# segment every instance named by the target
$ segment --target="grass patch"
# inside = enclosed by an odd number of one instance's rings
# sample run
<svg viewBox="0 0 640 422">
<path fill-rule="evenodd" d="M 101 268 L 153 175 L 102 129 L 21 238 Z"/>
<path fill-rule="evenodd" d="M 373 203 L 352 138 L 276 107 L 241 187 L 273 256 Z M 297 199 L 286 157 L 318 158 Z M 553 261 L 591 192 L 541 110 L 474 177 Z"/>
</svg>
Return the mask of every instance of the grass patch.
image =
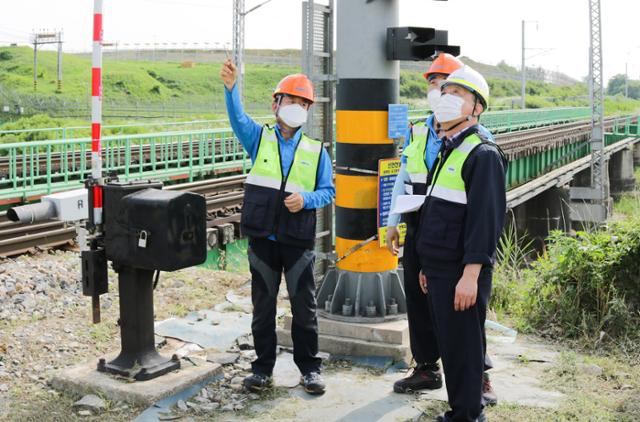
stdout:
<svg viewBox="0 0 640 422">
<path fill-rule="evenodd" d="M 97 343 L 107 343 L 112 339 L 113 331 L 109 326 L 109 325 L 105 323 L 95 324 L 90 327 L 89 332 L 90 337 Z"/>
<path fill-rule="evenodd" d="M 97 421 L 109 421 L 119 422 L 130 421 L 134 415 L 139 413 L 143 409 L 120 403 L 116 404 L 105 400 L 107 407 L 101 414 L 87 417 L 79 416 L 76 412 L 71 412 L 72 404 L 81 397 L 50 390 L 41 390 L 28 385 L 24 387 L 17 385 L 11 391 L 12 405 L 3 416 L 3 420 L 15 422 L 49 421 L 54 422 Z"/>
<path fill-rule="evenodd" d="M 502 403 L 497 406 L 486 409 L 488 420 L 523 422 L 537 420 L 546 421 L 636 421 L 640 416 L 640 408 L 636 399 L 640 393 L 640 372 L 637 366 L 622 357 L 597 357 L 581 354 L 571 351 L 564 351 L 560 355 L 557 363 L 543 374 L 542 382 L 551 389 L 559 391 L 565 395 L 558 408 L 545 408 Z"/>
<path fill-rule="evenodd" d="M 171 305 L 169 309 L 167 311 L 169 315 L 179 317 L 185 317 L 189 312 L 189 308 L 183 304 L 181 303 L 177 303 L 172 305 Z"/>
<path fill-rule="evenodd" d="M 614 212 L 617 214 L 621 214 L 625 217 L 630 218 L 636 217 L 640 215 L 640 167 L 637 167 L 634 172 L 636 183 L 636 187 L 635 191 L 623 193 L 616 201 L 614 205 Z"/>
</svg>

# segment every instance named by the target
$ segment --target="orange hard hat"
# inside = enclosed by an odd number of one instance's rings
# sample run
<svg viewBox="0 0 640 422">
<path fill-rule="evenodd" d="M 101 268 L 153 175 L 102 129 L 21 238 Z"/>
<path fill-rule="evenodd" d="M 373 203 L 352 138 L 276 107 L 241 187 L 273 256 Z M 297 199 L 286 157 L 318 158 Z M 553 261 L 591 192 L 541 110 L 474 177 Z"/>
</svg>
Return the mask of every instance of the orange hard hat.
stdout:
<svg viewBox="0 0 640 422">
<path fill-rule="evenodd" d="M 313 103 L 314 101 L 314 91 L 313 84 L 305 74 L 293 74 L 284 77 L 278 84 L 273 93 L 275 99 L 277 95 L 284 94 L 300 97 L 305 99 Z"/>
<path fill-rule="evenodd" d="M 442 74 L 446 76 L 463 67 L 464 63 L 453 55 L 446 53 L 441 53 L 432 63 L 427 72 L 422 75 L 428 80 L 431 75 L 436 74 Z"/>
</svg>

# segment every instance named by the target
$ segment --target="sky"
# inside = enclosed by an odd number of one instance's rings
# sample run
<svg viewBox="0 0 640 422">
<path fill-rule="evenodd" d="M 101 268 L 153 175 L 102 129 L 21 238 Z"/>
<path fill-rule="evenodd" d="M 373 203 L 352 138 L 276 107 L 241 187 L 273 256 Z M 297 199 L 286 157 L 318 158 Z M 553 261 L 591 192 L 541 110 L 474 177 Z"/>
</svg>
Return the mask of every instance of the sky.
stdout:
<svg viewBox="0 0 640 422">
<path fill-rule="evenodd" d="M 421 26 L 449 30 L 449 44 L 461 45 L 462 54 L 480 62 L 495 64 L 502 60 L 519 68 L 521 60 L 521 21 L 526 20 L 525 34 L 527 66 L 540 66 L 548 70 L 561 71 L 579 80 L 588 74 L 589 22 L 589 0 L 450 0 L 446 1 L 414 0 L 398 0 L 400 7 L 399 26 Z M 231 43 L 232 19 L 232 0 L 104 0 L 104 40 L 121 43 L 210 43 Z M 0 45 L 11 42 L 28 43 L 31 31 L 41 29 L 60 29 L 64 31 L 65 51 L 90 51 L 93 4 L 93 0 L 1 0 L 4 5 L 0 18 Z M 602 0 L 602 21 L 605 83 L 613 74 L 624 73 L 626 63 L 630 79 L 640 79 L 640 38 L 637 28 L 640 11 L 640 0 Z M 273 0 L 246 16 L 245 48 L 301 48 L 302 0 Z M 247 10 L 264 0 L 245 0 Z M 336 0 L 341 1 L 365 1 L 361 0 Z"/>
</svg>

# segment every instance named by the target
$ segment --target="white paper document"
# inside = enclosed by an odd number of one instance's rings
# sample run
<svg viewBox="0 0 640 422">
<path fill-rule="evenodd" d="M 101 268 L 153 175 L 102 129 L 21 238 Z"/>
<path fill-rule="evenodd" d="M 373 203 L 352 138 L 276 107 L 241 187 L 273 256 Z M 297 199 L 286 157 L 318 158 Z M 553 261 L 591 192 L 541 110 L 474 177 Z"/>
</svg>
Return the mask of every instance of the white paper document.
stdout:
<svg viewBox="0 0 640 422">
<path fill-rule="evenodd" d="M 399 195 L 396 199 L 394 207 L 390 212 L 392 214 L 401 214 L 416 211 L 421 207 L 424 202 L 426 195 Z"/>
</svg>

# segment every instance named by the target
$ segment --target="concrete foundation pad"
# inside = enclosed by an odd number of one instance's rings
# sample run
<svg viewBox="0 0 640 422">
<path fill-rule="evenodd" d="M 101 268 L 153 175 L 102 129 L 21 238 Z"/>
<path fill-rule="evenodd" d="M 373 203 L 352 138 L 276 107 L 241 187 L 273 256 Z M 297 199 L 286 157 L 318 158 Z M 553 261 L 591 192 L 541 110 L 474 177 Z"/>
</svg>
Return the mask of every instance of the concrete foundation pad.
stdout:
<svg viewBox="0 0 640 422">
<path fill-rule="evenodd" d="M 364 356 L 391 357 L 395 362 L 403 361 L 407 364 L 411 359 L 411 353 L 408 344 L 399 345 L 397 344 L 388 344 L 380 342 L 372 342 L 351 338 L 319 334 L 319 347 L 320 351 L 329 353 L 335 356 Z M 291 339 L 291 331 L 281 328 L 277 328 L 278 344 L 287 347 L 293 347 L 293 343 Z"/>
<path fill-rule="evenodd" d="M 221 365 L 194 358 L 189 358 L 195 365 L 187 360 L 181 360 L 181 369 L 148 381 L 131 382 L 102 372 L 98 372 L 96 368 L 97 360 L 63 370 L 52 379 L 52 386 L 56 389 L 81 395 L 96 393 L 111 400 L 123 401 L 138 405 L 149 406 L 162 399 L 168 397 L 189 387 L 194 384 L 202 382 L 208 379 L 213 380 L 222 374 L 222 369 Z"/>
<path fill-rule="evenodd" d="M 318 319 L 318 329 L 320 335 L 324 335 L 342 337 L 372 342 L 379 342 L 387 344 L 406 345 L 409 343 L 409 336 L 408 323 L 406 319 L 379 323 L 355 323 L 343 322 L 320 317 Z M 286 316 L 284 319 L 284 330 L 291 331 L 292 316 Z"/>
</svg>

